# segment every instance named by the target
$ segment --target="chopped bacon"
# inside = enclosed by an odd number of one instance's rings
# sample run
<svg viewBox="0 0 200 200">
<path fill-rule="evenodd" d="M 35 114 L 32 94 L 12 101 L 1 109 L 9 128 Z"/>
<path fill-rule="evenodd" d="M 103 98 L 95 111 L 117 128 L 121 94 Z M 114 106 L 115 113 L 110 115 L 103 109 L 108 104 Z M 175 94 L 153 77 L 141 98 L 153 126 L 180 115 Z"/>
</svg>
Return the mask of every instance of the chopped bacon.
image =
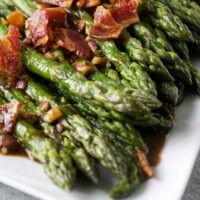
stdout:
<svg viewBox="0 0 200 200">
<path fill-rule="evenodd" d="M 73 2 L 73 0 L 42 0 L 43 3 L 46 3 L 59 6 L 61 7 L 70 8 Z"/>
<path fill-rule="evenodd" d="M 94 17 L 94 24 L 92 27 L 91 32 L 91 36 L 92 36 L 99 39 L 105 39 L 103 40 L 114 38 L 118 38 L 122 30 L 132 24 L 138 21 L 139 21 L 139 17 L 137 11 L 139 0 L 111 0 L 112 5 L 109 10 L 104 8 L 103 6 L 98 6 L 95 12 Z"/>
<path fill-rule="evenodd" d="M 19 29 L 16 27 L 12 25 L 9 26 L 9 31 L 6 37 L 4 38 L 0 38 L 0 74 L 5 76 L 11 81 L 15 81 L 16 79 L 19 75 L 21 70 L 20 59 L 20 36 Z"/>
<path fill-rule="evenodd" d="M 147 177 L 152 177 L 154 173 L 154 172 L 150 165 L 149 164 L 149 163 L 146 156 L 144 152 L 138 148 L 136 148 L 136 154 L 138 158 L 139 164 L 141 168 Z"/>
<path fill-rule="evenodd" d="M 27 41 L 37 47 L 38 46 L 43 46 L 47 45 L 47 43 L 53 40 L 52 35 L 52 29 L 56 27 L 66 27 L 69 25 L 67 24 L 68 14 L 64 8 L 48 8 L 43 10 L 39 9 L 33 14 L 33 16 L 26 21 L 27 35 L 26 41 Z"/>
<path fill-rule="evenodd" d="M 137 12 L 137 8 L 138 2 L 135 0 L 127 0 L 129 1 L 123 0 L 118 0 L 118 1 L 110 11 L 112 16 L 115 20 L 115 21 L 123 26 L 123 28 L 125 28 L 134 23 L 139 21 L 139 17 Z"/>
<path fill-rule="evenodd" d="M 81 8 L 85 5 L 86 1 L 87 0 L 78 0 L 76 4 L 77 7 L 80 8 Z"/>
<path fill-rule="evenodd" d="M 7 20 L 8 24 L 11 24 L 20 28 L 24 26 L 25 22 L 25 18 L 23 14 L 24 13 L 19 12 L 21 11 L 15 10 L 17 11 L 11 12 L 11 13 L 7 15 Z"/>
<path fill-rule="evenodd" d="M 89 39 L 88 44 L 93 53 L 95 53 L 96 52 L 98 48 L 97 44 L 94 40 L 90 40 Z"/>
<path fill-rule="evenodd" d="M 76 18 L 73 16 L 71 16 L 72 26 L 71 24 L 72 29 L 77 30 L 75 31 L 82 32 L 84 30 L 85 26 L 85 21 L 81 19 Z"/>
<path fill-rule="evenodd" d="M 94 17 L 94 24 L 92 27 L 91 32 L 91 36 L 92 36 L 99 39 L 105 39 L 118 38 L 122 30 L 122 26 L 116 22 L 109 11 L 102 6 L 98 6 L 95 12 Z"/>
<path fill-rule="evenodd" d="M 23 103 L 19 102 L 15 102 L 17 103 L 11 103 L 5 104 L 0 106 L 0 134 L 11 134 L 13 132 L 17 118 L 23 105 Z"/>
<path fill-rule="evenodd" d="M 85 76 L 87 76 L 94 72 L 95 70 L 95 66 L 89 62 L 88 62 L 85 60 L 76 60 L 73 64 L 73 66 L 76 70 L 77 71 L 81 73 Z"/>
<path fill-rule="evenodd" d="M 57 45 L 66 49 L 70 51 L 70 52 L 74 52 L 77 56 L 84 58 L 91 58 L 93 54 L 89 46 L 86 41 L 86 37 L 80 33 L 71 29 L 56 28 L 54 32 L 54 38 Z"/>
<path fill-rule="evenodd" d="M 45 9 L 50 7 L 51 6 L 47 3 L 35 2 L 36 1 L 33 2 L 35 6 L 39 9 Z"/>
<path fill-rule="evenodd" d="M 84 5 L 85 8 L 90 8 L 91 7 L 98 6 L 100 4 L 100 0 L 87 0 L 85 4 Z"/>
</svg>

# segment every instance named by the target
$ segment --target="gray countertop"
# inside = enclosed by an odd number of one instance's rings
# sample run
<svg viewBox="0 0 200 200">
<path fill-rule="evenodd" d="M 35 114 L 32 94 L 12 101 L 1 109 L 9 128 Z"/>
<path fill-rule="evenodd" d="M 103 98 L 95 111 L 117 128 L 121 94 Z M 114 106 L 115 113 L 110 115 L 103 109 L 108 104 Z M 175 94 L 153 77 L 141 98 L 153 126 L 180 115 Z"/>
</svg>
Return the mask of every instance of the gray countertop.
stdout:
<svg viewBox="0 0 200 200">
<path fill-rule="evenodd" d="M 183 200 L 200 200 L 200 152 L 197 160 L 191 177 L 182 199 Z M 21 192 L 9 187 L 4 185 L 0 183 L 0 200 L 37 200 L 37 199 Z"/>
</svg>

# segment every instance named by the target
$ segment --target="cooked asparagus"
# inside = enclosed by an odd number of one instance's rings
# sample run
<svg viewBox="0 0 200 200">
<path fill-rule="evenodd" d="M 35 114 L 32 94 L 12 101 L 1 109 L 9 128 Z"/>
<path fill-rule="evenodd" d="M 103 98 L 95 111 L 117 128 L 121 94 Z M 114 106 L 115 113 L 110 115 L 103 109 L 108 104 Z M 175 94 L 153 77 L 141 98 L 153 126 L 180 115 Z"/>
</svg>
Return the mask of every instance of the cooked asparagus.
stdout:
<svg viewBox="0 0 200 200">
<path fill-rule="evenodd" d="M 163 3 L 156 0 L 149 0 L 149 8 L 148 5 L 144 2 L 146 1 L 141 1 L 140 4 L 141 10 L 148 9 L 146 10 L 150 12 L 153 14 L 149 16 L 151 20 L 152 23 L 157 27 L 165 31 L 167 35 L 171 38 L 179 41 L 190 42 L 194 42 L 194 39 L 192 34 L 187 25 L 183 24 L 179 17 L 173 14 L 169 7 L 167 6 Z M 144 4 L 144 8 L 142 8 L 143 6 L 143 2 Z"/>
<path fill-rule="evenodd" d="M 142 42 L 145 47 L 151 49 L 156 52 L 165 63 L 171 73 L 172 74 L 178 79 L 185 82 L 186 84 L 191 85 L 192 81 L 190 71 L 186 63 L 182 60 L 180 58 L 173 50 L 172 46 L 162 37 L 157 37 L 154 33 L 153 35 L 153 30 L 151 30 L 147 24 L 141 22 L 131 26 L 131 29 L 134 33 Z"/>
</svg>

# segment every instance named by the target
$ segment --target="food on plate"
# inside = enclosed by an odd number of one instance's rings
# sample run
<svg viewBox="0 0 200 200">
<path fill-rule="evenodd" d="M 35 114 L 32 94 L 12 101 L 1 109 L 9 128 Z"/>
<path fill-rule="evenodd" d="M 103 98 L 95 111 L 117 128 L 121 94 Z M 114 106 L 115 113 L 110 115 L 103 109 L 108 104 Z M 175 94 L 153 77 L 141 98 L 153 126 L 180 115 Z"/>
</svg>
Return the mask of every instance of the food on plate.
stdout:
<svg viewBox="0 0 200 200">
<path fill-rule="evenodd" d="M 200 8 L 199 1 L 189 0 L 112 0 L 108 1 L 90 0 L 81 0 L 77 1 L 67 0 L 2 0 L 0 4 L 0 150 L 2 154 L 16 153 L 24 150 L 34 159 L 41 163 L 47 176 L 59 187 L 68 191 L 74 187 L 78 172 L 83 174 L 98 186 L 100 176 L 99 165 L 108 169 L 118 180 L 110 191 L 111 198 L 122 198 L 131 194 L 145 179 L 154 176 L 154 167 L 159 161 L 159 152 L 153 157 L 151 153 L 162 146 L 155 142 L 159 135 L 162 145 L 166 135 L 175 124 L 175 108 L 183 101 L 186 89 L 193 91 L 200 95 L 200 72 L 190 61 L 190 51 L 193 47 L 200 49 Z"/>
</svg>

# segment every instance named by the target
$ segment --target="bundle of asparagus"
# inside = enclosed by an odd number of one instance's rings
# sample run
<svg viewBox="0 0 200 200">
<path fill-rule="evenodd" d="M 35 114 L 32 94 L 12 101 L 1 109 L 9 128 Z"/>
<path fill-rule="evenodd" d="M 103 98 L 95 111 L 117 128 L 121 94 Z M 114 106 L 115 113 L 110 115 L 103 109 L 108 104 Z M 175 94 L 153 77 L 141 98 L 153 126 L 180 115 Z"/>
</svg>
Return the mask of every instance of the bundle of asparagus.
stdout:
<svg viewBox="0 0 200 200">
<path fill-rule="evenodd" d="M 148 177 L 153 176 L 153 171 L 148 162 L 147 158 L 148 148 L 143 141 L 140 131 L 145 128 L 151 131 L 156 129 L 163 133 L 168 131 L 174 126 L 174 109 L 184 99 L 185 87 L 194 89 L 200 95 L 200 73 L 191 63 L 189 53 L 189 46 L 200 44 L 200 29 L 199 16 L 200 6 L 193 1 L 153 0 L 131 0 L 125 3 L 105 2 L 103 7 L 99 2 L 77 2 L 76 6 L 71 7 L 72 2 L 66 1 L 43 0 L 39 1 L 27 0 L 3 0 L 0 4 L 0 68 L 0 112 L 5 113 L 9 104 L 24 103 L 15 123 L 11 121 L 14 126 L 13 135 L 33 157 L 43 164 L 46 174 L 60 187 L 69 191 L 74 185 L 77 170 L 83 173 L 95 183 L 99 181 L 97 162 L 108 169 L 119 178 L 119 182 L 112 188 L 110 194 L 112 198 L 121 198 L 128 195 L 142 182 L 144 175 Z M 0 118 L 0 128 L 7 124 Z M 88 7 L 92 7 L 90 13 L 86 11 Z M 19 29 L 21 34 L 21 41 L 19 41 Z M 137 17 L 137 5 L 140 19 Z M 99 9 L 105 15 L 98 14 Z M 124 9 L 128 13 L 123 15 Z M 105 27 L 101 22 L 105 22 Z"/>
</svg>

